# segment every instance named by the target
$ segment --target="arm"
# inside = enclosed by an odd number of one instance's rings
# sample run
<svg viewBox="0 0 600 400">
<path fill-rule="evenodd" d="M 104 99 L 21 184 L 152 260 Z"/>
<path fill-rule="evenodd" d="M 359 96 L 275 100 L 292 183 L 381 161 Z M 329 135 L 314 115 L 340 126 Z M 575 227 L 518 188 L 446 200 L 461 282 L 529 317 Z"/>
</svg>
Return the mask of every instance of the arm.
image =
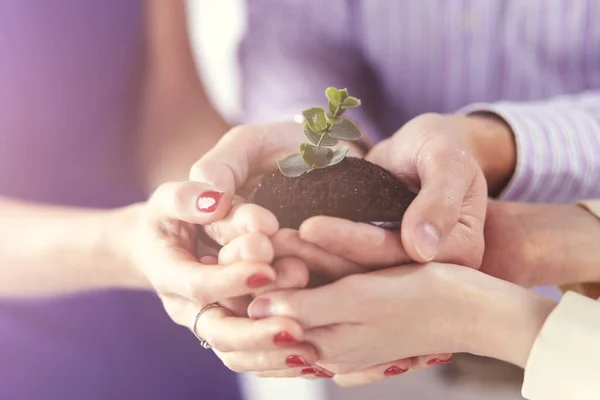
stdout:
<svg viewBox="0 0 600 400">
<path fill-rule="evenodd" d="M 534 202 L 567 202 L 600 196 L 600 186 L 595 178 L 600 174 L 600 159 L 596 156 L 600 150 L 600 91 L 590 91 L 581 94 L 557 97 L 548 100 L 524 103 L 502 102 L 491 104 L 477 104 L 469 106 L 459 112 L 463 114 L 488 115 L 487 124 L 496 131 L 491 133 L 484 126 L 470 131 L 473 151 L 488 179 L 491 171 L 495 176 L 490 187 L 501 199 Z"/>
<path fill-rule="evenodd" d="M 214 145 L 229 128 L 227 123 L 214 108 L 198 76 L 191 51 L 188 37 L 185 4 L 183 0 L 168 1 L 158 0 L 149 0 L 147 8 L 147 44 L 144 62 L 145 66 L 142 84 L 142 102 L 137 131 L 136 148 L 142 179 L 150 194 L 159 184 L 166 181 L 187 179 L 190 166 Z"/>
<path fill-rule="evenodd" d="M 112 220 L 111 213 L 107 211 L 65 208 L 30 204 L 0 198 L 0 265 L 0 295 L 35 295 L 111 287 L 140 287 L 142 282 L 131 270 L 127 270 L 121 261 L 111 256 L 106 235 L 107 229 Z"/>
</svg>

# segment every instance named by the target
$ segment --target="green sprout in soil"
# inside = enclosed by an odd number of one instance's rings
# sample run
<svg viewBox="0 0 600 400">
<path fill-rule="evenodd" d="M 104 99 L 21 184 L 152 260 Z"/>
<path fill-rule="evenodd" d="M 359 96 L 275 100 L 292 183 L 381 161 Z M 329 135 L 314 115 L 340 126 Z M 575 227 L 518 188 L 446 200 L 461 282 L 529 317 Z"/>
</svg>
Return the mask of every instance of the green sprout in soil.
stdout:
<svg viewBox="0 0 600 400">
<path fill-rule="evenodd" d="M 359 107 L 361 103 L 359 99 L 348 95 L 347 89 L 338 89 L 331 87 L 325 90 L 329 112 L 319 107 L 312 107 L 302 112 L 305 122 L 303 126 L 303 131 L 306 137 L 311 143 L 302 143 L 299 152 L 277 161 L 279 169 L 285 177 L 298 177 L 303 174 L 319 168 L 325 168 L 340 163 L 345 157 L 350 149 L 346 145 L 335 150 L 331 149 L 341 141 L 356 141 L 362 137 L 362 133 L 354 122 L 349 118 L 342 116 L 346 110 Z"/>
</svg>

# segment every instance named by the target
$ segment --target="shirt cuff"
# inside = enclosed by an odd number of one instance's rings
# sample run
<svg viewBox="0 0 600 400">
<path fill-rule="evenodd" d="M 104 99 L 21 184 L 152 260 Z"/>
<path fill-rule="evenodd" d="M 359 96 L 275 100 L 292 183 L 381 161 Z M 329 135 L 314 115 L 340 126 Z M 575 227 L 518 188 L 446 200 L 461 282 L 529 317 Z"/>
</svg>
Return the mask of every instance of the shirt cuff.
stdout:
<svg viewBox="0 0 600 400">
<path fill-rule="evenodd" d="M 514 103 L 510 102 L 499 102 L 491 104 L 483 103 L 470 105 L 462 109 L 457 113 L 465 115 L 477 112 L 490 112 L 505 120 L 514 133 L 517 153 L 517 164 L 512 178 L 499 197 L 504 200 L 555 203 L 563 203 L 590 197 L 599 189 L 595 178 L 600 172 L 600 160 L 597 156 L 597 151 L 600 147 L 600 127 L 595 119 L 580 109 L 573 107 L 558 106 L 551 102 Z"/>
<path fill-rule="evenodd" d="M 535 341 L 527 362 L 522 393 L 525 398 L 532 400 L 559 400 L 570 399 L 587 400 L 597 399 L 600 392 L 600 367 L 598 363 L 600 356 L 600 347 L 597 342 L 600 335 L 600 303 L 575 293 L 569 291 L 549 316 Z"/>
</svg>

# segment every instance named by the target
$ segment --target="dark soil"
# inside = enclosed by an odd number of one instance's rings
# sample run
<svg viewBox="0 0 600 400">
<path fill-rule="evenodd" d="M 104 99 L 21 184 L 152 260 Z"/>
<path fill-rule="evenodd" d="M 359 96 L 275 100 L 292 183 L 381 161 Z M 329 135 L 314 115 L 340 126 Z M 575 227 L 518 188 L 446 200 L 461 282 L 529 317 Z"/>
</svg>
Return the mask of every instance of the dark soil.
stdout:
<svg viewBox="0 0 600 400">
<path fill-rule="evenodd" d="M 340 164 L 322 169 L 317 169 L 296 178 L 289 178 L 282 175 L 278 169 L 264 175 L 259 185 L 251 197 L 251 202 L 266 208 L 275 214 L 282 228 L 298 229 L 303 221 L 313 216 L 322 215 L 341 218 L 359 222 L 401 222 L 405 211 L 415 196 L 387 170 L 362 159 L 347 157 Z"/>
</svg>

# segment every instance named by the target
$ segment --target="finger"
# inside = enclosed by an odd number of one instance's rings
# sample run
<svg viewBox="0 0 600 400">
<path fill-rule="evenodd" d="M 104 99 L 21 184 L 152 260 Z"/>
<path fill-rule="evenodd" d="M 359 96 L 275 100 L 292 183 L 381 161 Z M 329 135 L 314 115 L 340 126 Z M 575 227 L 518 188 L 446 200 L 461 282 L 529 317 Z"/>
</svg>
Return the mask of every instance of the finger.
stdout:
<svg viewBox="0 0 600 400">
<path fill-rule="evenodd" d="M 348 277 L 331 284 L 312 289 L 277 291 L 264 294 L 256 298 L 250 305 L 248 309 L 248 315 L 252 318 L 266 318 L 274 316 L 286 316 L 298 321 L 304 328 L 311 328 L 349 322 L 353 322 L 356 318 L 353 297 L 347 294 L 356 292 L 356 285 L 347 283 Z M 344 301 L 336 301 L 343 297 Z M 342 297 L 343 293 L 347 295 Z"/>
<path fill-rule="evenodd" d="M 298 323 L 289 318 L 277 317 L 259 320 L 254 320 L 232 316 L 231 312 L 221 307 L 215 307 L 208 310 L 199 318 L 195 327 L 196 333 L 206 340 L 214 349 L 223 353 L 246 351 L 273 350 L 281 348 L 285 349 L 289 348 L 297 349 L 303 339 L 303 331 Z M 197 306 L 188 313 L 187 320 L 192 321 L 198 311 Z"/>
<path fill-rule="evenodd" d="M 167 218 L 176 219 L 195 224 L 204 225 L 219 220 L 230 212 L 232 198 L 210 185 L 199 182 L 169 182 L 160 186 L 153 194 L 148 201 L 148 211 L 153 219 L 160 219 Z"/>
<path fill-rule="evenodd" d="M 275 271 L 271 266 L 265 263 L 249 262 L 244 261 L 226 265 L 203 265 L 197 262 L 188 252 L 178 248 L 164 249 L 164 256 L 149 260 L 157 265 L 150 279 L 157 292 L 168 294 L 175 294 L 189 299 L 203 305 L 215 302 L 224 299 L 249 294 L 260 288 L 272 285 L 275 280 Z"/>
<path fill-rule="evenodd" d="M 270 237 L 277 232 L 279 228 L 279 224 L 275 216 L 269 211 L 255 204 L 241 203 L 233 206 L 228 214 L 221 219 L 205 226 L 204 229 L 207 236 L 222 246 L 227 244 L 238 237 L 248 233 L 260 233 Z"/>
<path fill-rule="evenodd" d="M 317 245 L 308 242 L 301 239 L 298 231 L 290 229 L 281 229 L 271 238 L 274 248 L 276 258 L 283 257 L 293 257 L 298 258 L 305 262 L 311 272 L 317 273 L 325 276 L 333 280 L 339 279 L 348 275 L 364 272 L 366 270 L 358 264 L 347 259 L 337 254 L 333 254 Z"/>
<path fill-rule="evenodd" d="M 332 217 L 319 216 L 308 219 L 300 226 L 299 237 L 306 242 L 312 243 L 329 252 L 371 269 L 387 266 L 398 265 L 410 262 L 410 259 L 404 250 L 398 232 L 389 231 L 375 226 Z"/>
<path fill-rule="evenodd" d="M 368 384 L 378 382 L 382 380 L 404 374 L 411 369 L 411 361 L 410 357 L 405 359 L 399 360 L 379 365 L 360 371 L 347 374 L 337 374 L 333 380 L 340 386 L 345 387 L 350 387 Z"/>
<path fill-rule="evenodd" d="M 420 356 L 412 358 L 412 369 L 417 370 L 425 369 L 425 368 L 433 366 L 449 364 L 452 360 L 453 353 L 441 353 L 443 354 L 428 355 Z"/>
<path fill-rule="evenodd" d="M 274 253 L 273 247 L 271 242 L 267 236 L 255 232 L 251 232 L 242 235 L 234 239 L 223 247 L 219 252 L 219 264 L 226 265 L 241 261 L 248 261 L 270 263 L 273 261 Z"/>
<path fill-rule="evenodd" d="M 275 287 L 279 289 L 297 289 L 306 287 L 309 281 L 309 272 L 307 264 L 299 259 L 291 257 L 284 257 L 276 260 L 273 265 L 276 272 L 276 276 Z"/>
<path fill-rule="evenodd" d="M 253 374 L 259 377 L 281 378 L 302 377 L 308 379 L 312 379 L 325 378 L 330 379 L 334 377 L 335 375 L 329 372 L 323 370 L 317 366 L 308 366 L 310 367 L 291 368 L 278 370 L 264 371 L 257 371 Z"/>
<path fill-rule="evenodd" d="M 239 351 L 226 353 L 215 351 L 219 357 L 227 367 L 233 371 L 241 373 L 255 371 L 283 370 L 291 368 L 306 368 L 317 361 L 317 355 L 315 350 L 308 344 L 299 344 L 292 347 L 262 351 Z"/>
<path fill-rule="evenodd" d="M 235 194 L 239 188 L 243 187 L 247 180 L 253 176 L 270 170 L 276 167 L 276 159 L 296 149 L 298 142 L 302 137 L 302 125 L 295 123 L 284 122 L 260 125 L 242 126 L 234 128 L 230 131 L 203 157 L 192 166 L 190 173 L 190 180 L 208 182 L 228 194 Z"/>
<path fill-rule="evenodd" d="M 250 296 L 242 296 L 238 297 L 235 297 L 222 300 L 217 304 L 231 311 L 232 315 L 239 317 L 247 317 L 247 309 L 253 298 Z"/>
</svg>

